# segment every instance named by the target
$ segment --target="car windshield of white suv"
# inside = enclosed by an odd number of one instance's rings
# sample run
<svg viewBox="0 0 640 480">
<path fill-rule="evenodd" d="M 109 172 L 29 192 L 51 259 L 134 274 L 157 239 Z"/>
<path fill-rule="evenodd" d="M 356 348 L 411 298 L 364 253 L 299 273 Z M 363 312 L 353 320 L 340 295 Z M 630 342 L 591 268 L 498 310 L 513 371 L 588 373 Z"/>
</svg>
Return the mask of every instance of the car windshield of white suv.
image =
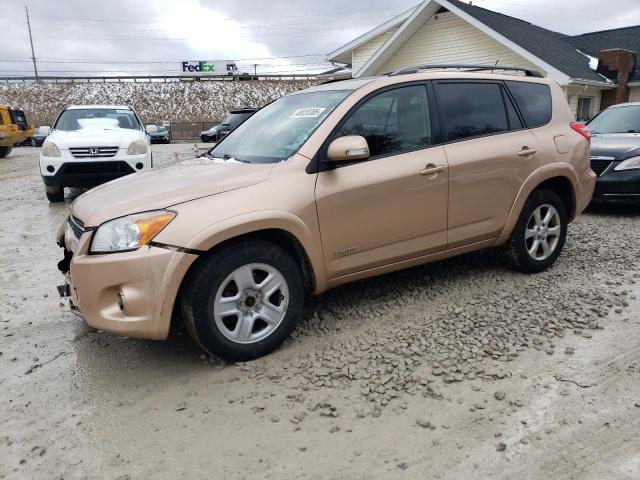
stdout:
<svg viewBox="0 0 640 480">
<path fill-rule="evenodd" d="M 291 95 L 282 98 L 268 105 L 254 114 L 207 153 L 209 157 L 228 159 L 249 163 L 274 163 L 287 159 L 295 153 L 336 106 L 352 92 L 349 91 L 318 91 Z"/>
<path fill-rule="evenodd" d="M 137 130 L 141 128 L 139 123 L 135 115 L 131 110 L 121 109 L 72 109 L 66 110 L 60 115 L 53 129 L 64 131 L 74 131 L 84 128 L 123 129 Z"/>
<path fill-rule="evenodd" d="M 615 107 L 604 111 L 587 124 L 589 129 L 593 134 L 633 133 L 640 133 L 640 105 L 631 105 L 622 107 Z"/>
</svg>

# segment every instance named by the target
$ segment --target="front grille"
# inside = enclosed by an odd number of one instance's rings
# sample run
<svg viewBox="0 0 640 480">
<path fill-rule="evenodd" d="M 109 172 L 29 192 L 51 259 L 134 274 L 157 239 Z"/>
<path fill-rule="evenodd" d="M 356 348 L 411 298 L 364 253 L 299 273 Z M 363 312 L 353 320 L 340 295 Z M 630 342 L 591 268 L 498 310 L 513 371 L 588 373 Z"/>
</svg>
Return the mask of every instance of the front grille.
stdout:
<svg viewBox="0 0 640 480">
<path fill-rule="evenodd" d="M 68 222 L 69 227 L 70 227 L 74 234 L 75 238 L 79 240 L 79 239 L 84 231 L 84 225 L 82 221 L 73 216 L 70 216 Z"/>
<path fill-rule="evenodd" d="M 109 161 L 105 162 L 70 162 L 63 165 L 60 169 L 59 174 L 117 174 L 121 173 L 125 174 L 134 172 L 133 168 L 124 161 Z"/>
<path fill-rule="evenodd" d="M 603 174 L 609 167 L 613 162 L 612 160 L 593 159 L 592 157 L 591 162 L 591 169 L 599 176 Z"/>
<path fill-rule="evenodd" d="M 118 151 L 118 147 L 75 147 L 71 148 L 68 148 L 74 158 L 107 158 L 114 157 Z"/>
</svg>

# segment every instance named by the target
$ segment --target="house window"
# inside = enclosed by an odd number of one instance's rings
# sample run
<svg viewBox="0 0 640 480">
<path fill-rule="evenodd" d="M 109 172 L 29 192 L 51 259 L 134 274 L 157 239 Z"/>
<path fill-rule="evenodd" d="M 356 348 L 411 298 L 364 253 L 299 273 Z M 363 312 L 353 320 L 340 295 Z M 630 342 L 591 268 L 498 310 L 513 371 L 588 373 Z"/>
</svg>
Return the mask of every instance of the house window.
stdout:
<svg viewBox="0 0 640 480">
<path fill-rule="evenodd" d="M 592 116 L 593 97 L 578 97 L 577 109 L 576 114 L 576 119 L 579 121 L 588 121 Z"/>
</svg>

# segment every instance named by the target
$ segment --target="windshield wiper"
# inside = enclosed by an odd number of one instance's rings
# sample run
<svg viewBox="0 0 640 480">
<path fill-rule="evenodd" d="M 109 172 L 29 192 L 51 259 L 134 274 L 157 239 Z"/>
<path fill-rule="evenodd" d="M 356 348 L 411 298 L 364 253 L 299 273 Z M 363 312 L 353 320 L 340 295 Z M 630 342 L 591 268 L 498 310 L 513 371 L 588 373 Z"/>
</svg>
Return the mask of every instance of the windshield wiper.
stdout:
<svg viewBox="0 0 640 480">
<path fill-rule="evenodd" d="M 250 163 L 248 160 L 242 159 L 235 156 L 229 154 L 225 154 L 222 158 L 224 160 L 233 160 L 244 163 Z"/>
</svg>

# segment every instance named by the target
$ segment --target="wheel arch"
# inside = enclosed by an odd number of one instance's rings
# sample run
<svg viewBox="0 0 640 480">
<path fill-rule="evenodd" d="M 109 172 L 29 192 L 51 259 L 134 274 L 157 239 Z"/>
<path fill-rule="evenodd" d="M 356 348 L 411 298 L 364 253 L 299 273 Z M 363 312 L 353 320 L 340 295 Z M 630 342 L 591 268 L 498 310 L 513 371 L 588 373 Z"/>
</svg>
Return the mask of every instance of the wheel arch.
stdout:
<svg viewBox="0 0 640 480">
<path fill-rule="evenodd" d="M 305 291 L 308 293 L 314 292 L 317 284 L 315 273 L 310 258 L 299 239 L 292 233 L 286 229 L 278 228 L 263 228 L 232 236 L 217 243 L 210 248 L 193 263 L 189 270 L 190 271 L 202 260 L 204 260 L 208 255 L 229 245 L 244 240 L 249 239 L 262 240 L 279 246 L 292 255 L 300 266 L 302 271 L 305 284 Z"/>
<path fill-rule="evenodd" d="M 534 191 L 545 188 L 555 192 L 562 199 L 566 209 L 569 221 L 574 220 L 577 214 L 577 207 L 576 186 L 579 182 L 573 169 L 563 164 L 557 165 L 549 165 L 542 167 L 529 176 L 522 186 L 515 200 L 503 229 L 499 237 L 503 241 L 508 238 L 515 227 L 525 202 Z"/>
</svg>

